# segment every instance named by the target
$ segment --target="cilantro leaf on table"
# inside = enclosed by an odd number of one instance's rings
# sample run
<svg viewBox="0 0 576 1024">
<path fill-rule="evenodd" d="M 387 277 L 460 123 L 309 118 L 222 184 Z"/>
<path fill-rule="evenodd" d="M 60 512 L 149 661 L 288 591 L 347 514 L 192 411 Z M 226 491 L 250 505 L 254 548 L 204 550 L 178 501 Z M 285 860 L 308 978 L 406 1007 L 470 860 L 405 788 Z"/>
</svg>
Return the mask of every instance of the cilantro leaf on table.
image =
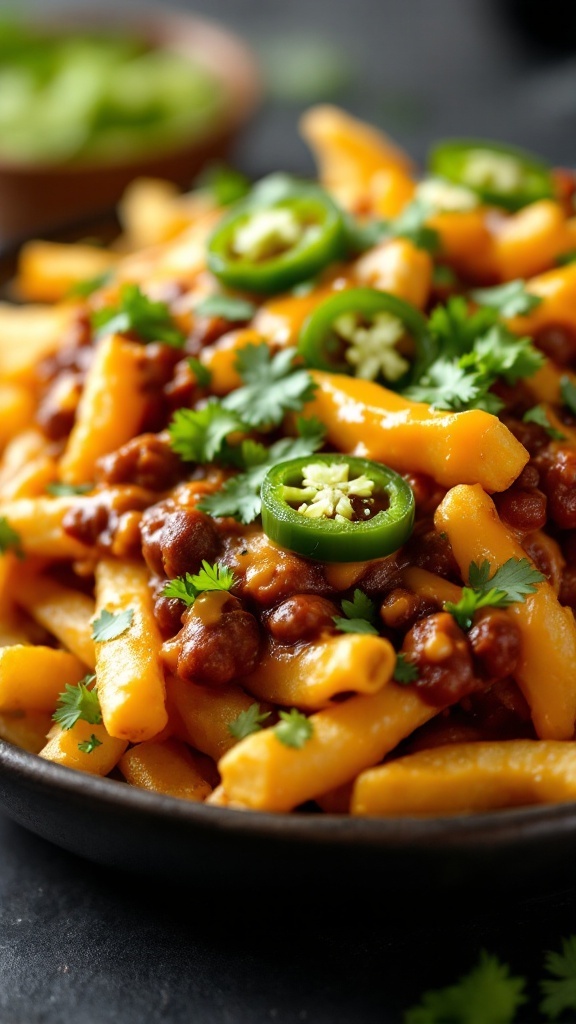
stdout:
<svg viewBox="0 0 576 1024">
<path fill-rule="evenodd" d="M 227 567 L 218 563 L 211 564 L 203 559 L 201 570 L 196 574 L 187 573 L 168 581 L 163 589 L 163 595 L 169 598 L 176 598 L 184 602 L 187 606 L 191 606 L 198 595 L 205 592 L 222 591 L 230 591 L 235 584 L 236 580 L 231 570 Z"/>
<path fill-rule="evenodd" d="M 485 560 L 479 565 L 472 561 L 469 570 L 469 586 L 463 588 L 459 602 L 446 602 L 443 609 L 451 614 L 463 630 L 470 629 L 474 613 L 483 607 L 507 607 L 514 603 L 524 602 L 528 596 L 536 592 L 538 584 L 545 581 L 546 577 L 531 565 L 527 558 L 519 559 L 512 557 L 500 566 L 491 578 L 489 560 Z"/>
<path fill-rule="evenodd" d="M 195 410 L 182 408 L 175 411 L 168 427 L 171 448 L 185 462 L 210 463 L 221 454 L 224 443 L 230 434 L 243 429 L 244 424 L 237 414 L 227 409 L 216 399 L 210 399 L 203 408 Z"/>
<path fill-rule="evenodd" d="M 572 414 L 576 416 L 576 386 L 567 375 L 561 377 L 560 386 L 560 392 L 564 404 Z"/>
<path fill-rule="evenodd" d="M 134 613 L 133 609 L 129 608 L 121 612 L 117 613 L 111 613 L 107 609 L 103 609 L 98 618 L 93 621 L 92 632 L 92 639 L 97 642 L 102 642 L 118 638 L 129 629 L 132 624 Z"/>
<path fill-rule="evenodd" d="M 134 332 L 144 342 L 161 342 L 175 348 L 182 348 L 186 340 L 185 336 L 174 324 L 168 305 L 164 302 L 151 300 L 137 285 L 127 283 L 122 286 L 117 306 L 101 308 L 93 313 L 91 319 L 92 325 L 98 336 L 111 333 L 119 333 Z"/>
<path fill-rule="evenodd" d="M 542 427 L 551 438 L 555 440 L 561 440 L 565 439 L 565 435 L 553 426 L 545 409 L 542 405 L 536 405 L 525 412 L 522 418 L 524 422 L 534 423 Z"/>
<path fill-rule="evenodd" d="M 395 666 L 392 679 L 401 685 L 409 685 L 417 680 L 419 675 L 418 668 L 413 662 L 409 661 L 407 657 L 403 652 L 397 654 Z"/>
<path fill-rule="evenodd" d="M 92 674 L 88 674 L 76 684 L 66 684 L 65 689 L 58 697 L 57 706 L 52 718 L 66 731 L 70 729 L 80 720 L 93 724 L 100 724 L 103 720 L 97 691 L 93 687 L 96 677 Z"/>
<path fill-rule="evenodd" d="M 11 550 L 19 558 L 23 558 L 24 554 L 22 548 L 21 538 L 18 532 L 11 527 L 6 517 L 0 515 L 0 554 L 4 554 Z"/>
<path fill-rule="evenodd" d="M 482 306 L 486 306 L 496 310 L 504 317 L 512 317 L 529 313 L 542 302 L 542 298 L 526 290 L 526 282 L 522 279 L 515 279 L 504 284 L 489 288 L 475 289 L 470 293 L 475 302 Z"/>
<path fill-rule="evenodd" d="M 98 746 L 102 745 L 102 741 L 98 739 L 94 733 L 92 733 L 88 740 L 83 741 L 78 744 L 78 749 L 79 751 L 87 754 L 91 754 Z"/>
<path fill-rule="evenodd" d="M 255 702 L 247 709 L 240 712 L 236 719 L 229 723 L 227 727 L 229 733 L 235 740 L 240 740 L 256 732 L 261 731 L 262 725 L 270 716 L 272 712 L 261 712 L 259 704 Z"/>
<path fill-rule="evenodd" d="M 541 992 L 544 997 L 540 1005 L 540 1010 L 551 1020 L 555 1020 L 566 1011 L 576 1011 L 576 934 L 562 940 L 562 947 L 560 952 L 549 951 L 546 955 L 545 968 L 552 978 L 543 980 L 540 984 Z"/>
<path fill-rule="evenodd" d="M 222 402 L 223 407 L 239 415 L 246 424 L 252 427 L 270 427 L 280 424 L 287 411 L 300 411 L 313 396 L 316 386 L 307 370 L 293 367 L 296 351 L 293 347 L 272 354 L 266 343 L 256 345 L 250 344 L 241 349 L 237 357 L 236 366 L 244 385 L 230 393 Z"/>
<path fill-rule="evenodd" d="M 512 976 L 508 965 L 501 962 L 497 957 L 482 951 L 477 965 L 454 984 L 441 989 L 424 992 L 420 1004 L 405 1011 L 403 1024 L 512 1024 L 517 1011 L 527 1000 L 524 994 L 525 982 L 523 978 Z"/>
<path fill-rule="evenodd" d="M 355 589 L 352 601 L 343 598 L 341 604 L 345 617 L 334 616 L 333 621 L 339 631 L 349 633 L 355 633 L 377 635 L 378 631 L 374 624 L 377 620 L 377 612 L 376 605 L 361 589 Z"/>
<path fill-rule="evenodd" d="M 257 309 L 254 303 L 241 298 L 220 294 L 214 294 L 208 296 L 199 302 L 194 308 L 194 313 L 201 316 L 210 317 L 219 317 L 230 322 L 245 322 L 251 320 Z"/>
<path fill-rule="evenodd" d="M 277 738 L 283 745 L 296 749 L 300 749 L 310 740 L 313 735 L 314 730 L 313 723 L 303 714 L 293 707 L 290 711 L 280 711 L 279 716 L 281 720 L 274 728 L 274 732 Z"/>
<path fill-rule="evenodd" d="M 322 447 L 324 439 L 324 429 L 318 421 L 301 418 L 297 420 L 298 438 L 284 438 L 276 442 L 269 448 L 250 440 L 244 441 L 237 449 L 237 462 L 243 471 L 226 481 L 220 491 L 205 497 L 198 503 L 198 508 L 214 517 L 231 516 L 246 524 L 250 523 L 260 515 L 261 507 L 260 490 L 268 469 L 280 462 L 310 455 Z"/>
</svg>

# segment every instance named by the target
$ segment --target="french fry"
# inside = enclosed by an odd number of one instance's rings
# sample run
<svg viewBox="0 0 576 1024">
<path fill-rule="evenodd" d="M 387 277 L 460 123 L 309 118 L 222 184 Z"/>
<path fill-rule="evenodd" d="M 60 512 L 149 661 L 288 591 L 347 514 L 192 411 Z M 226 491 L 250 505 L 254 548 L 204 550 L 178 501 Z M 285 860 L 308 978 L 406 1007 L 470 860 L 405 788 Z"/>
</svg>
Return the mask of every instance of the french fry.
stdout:
<svg viewBox="0 0 576 1024">
<path fill-rule="evenodd" d="M 212 786 L 203 775 L 193 754 L 185 744 L 175 739 L 168 739 L 161 743 L 149 740 L 132 747 L 121 757 L 118 767 L 128 783 L 147 790 L 195 802 L 203 802 L 212 790 Z"/>
<path fill-rule="evenodd" d="M 370 250 L 357 260 L 353 267 L 353 273 L 359 284 L 366 285 L 380 290 L 389 292 L 420 309 L 424 308 L 429 299 L 432 283 L 432 260 L 429 254 L 406 239 L 398 238 L 382 243 Z"/>
<path fill-rule="evenodd" d="M 54 712 L 60 693 L 64 691 L 67 684 L 73 685 L 85 676 L 87 667 L 77 658 L 68 652 L 38 645 L 14 645 L 0 648 L 0 712 L 33 711 Z"/>
<path fill-rule="evenodd" d="M 46 305 L 26 305 L 18 306 L 8 303 L 0 302 L 0 374 L 5 382 L 26 383 L 33 381 L 36 365 L 43 357 L 55 352 L 72 320 L 74 309 L 74 304 Z"/>
<path fill-rule="evenodd" d="M 0 448 L 3 448 L 29 426 L 34 412 L 34 399 L 32 394 L 23 386 L 17 383 L 0 383 Z"/>
<path fill-rule="evenodd" d="M 17 604 L 28 612 L 32 618 L 55 636 L 63 645 L 92 670 L 95 666 L 95 652 L 92 637 L 92 620 L 94 613 L 94 600 L 80 591 L 64 586 L 48 577 L 25 574 L 14 580 L 14 598 Z"/>
<path fill-rule="evenodd" d="M 20 748 L 36 754 L 45 746 L 47 735 L 53 723 L 50 715 L 44 712 L 30 711 L 25 713 L 21 712 L 0 714 L 0 737 L 5 740 Z"/>
<path fill-rule="evenodd" d="M 187 734 L 188 740 L 194 748 L 211 757 L 216 761 L 237 742 L 230 731 L 229 726 L 254 703 L 254 699 L 238 686 L 203 687 L 175 676 L 168 679 L 168 691 L 174 702 Z M 261 705 L 261 711 L 265 711 L 268 705 Z"/>
<path fill-rule="evenodd" d="M 127 747 L 127 741 L 109 736 L 102 724 L 91 724 L 80 719 L 70 730 L 63 730 L 57 726 L 52 730 L 47 742 L 39 752 L 39 756 L 55 763 L 91 774 L 102 776 L 108 775 L 116 765 Z M 79 749 L 82 744 L 88 744 L 88 749 Z"/>
<path fill-rule="evenodd" d="M 66 298 L 75 285 L 97 278 L 112 270 L 118 260 L 118 256 L 109 248 L 98 247 L 80 243 L 59 243 L 40 240 L 34 240 L 25 244 L 20 251 L 17 270 L 16 287 L 19 297 L 29 302 L 53 303 Z"/>
<path fill-rule="evenodd" d="M 6 518 L 10 526 L 18 533 L 24 552 L 28 555 L 36 555 L 54 559 L 80 559 L 89 556 L 91 552 L 89 548 L 64 532 L 62 522 L 65 515 L 81 499 L 73 496 L 51 497 L 40 496 L 32 498 L 22 498 L 12 501 L 0 502 L 0 515 Z"/>
<path fill-rule="evenodd" d="M 132 623 L 119 637 L 95 643 L 97 684 L 104 723 L 109 735 L 135 743 L 155 737 L 166 726 L 168 719 L 166 704 L 164 675 L 159 656 L 161 638 L 156 625 L 148 584 L 148 573 L 143 565 L 106 558 L 99 561 L 96 567 L 96 620 L 104 610 L 114 615 L 132 610 Z"/>
<path fill-rule="evenodd" d="M 550 804 L 576 800 L 576 746 L 572 743 L 550 740 L 525 740 L 450 744 L 406 756 L 359 774 L 354 784 L 350 810 L 353 815 L 390 816 L 461 814 L 529 804 Z"/>
</svg>

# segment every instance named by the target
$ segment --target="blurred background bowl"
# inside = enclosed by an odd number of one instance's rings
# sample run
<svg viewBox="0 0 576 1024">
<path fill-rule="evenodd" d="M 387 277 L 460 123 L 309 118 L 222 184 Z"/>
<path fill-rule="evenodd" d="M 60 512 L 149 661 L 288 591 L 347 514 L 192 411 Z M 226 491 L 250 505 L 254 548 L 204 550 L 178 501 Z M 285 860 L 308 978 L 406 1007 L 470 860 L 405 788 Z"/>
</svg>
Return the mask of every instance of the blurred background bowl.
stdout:
<svg viewBox="0 0 576 1024">
<path fill-rule="evenodd" d="M 101 35 L 140 40 L 152 50 L 168 51 L 180 59 L 185 58 L 212 77 L 220 93 L 220 100 L 208 122 L 195 131 L 172 138 L 166 137 L 147 147 L 118 146 L 105 154 L 43 159 L 39 152 L 38 159 L 9 157 L 0 153 L 0 243 L 17 242 L 31 233 L 43 232 L 66 224 L 76 224 L 112 210 L 130 182 L 141 176 L 162 178 L 186 188 L 207 164 L 227 158 L 239 134 L 260 106 L 263 90 L 258 61 L 251 47 L 231 29 L 201 16 L 159 8 L 128 12 L 105 10 L 54 12 L 48 16 L 38 13 L 23 24 L 52 36 Z"/>
</svg>

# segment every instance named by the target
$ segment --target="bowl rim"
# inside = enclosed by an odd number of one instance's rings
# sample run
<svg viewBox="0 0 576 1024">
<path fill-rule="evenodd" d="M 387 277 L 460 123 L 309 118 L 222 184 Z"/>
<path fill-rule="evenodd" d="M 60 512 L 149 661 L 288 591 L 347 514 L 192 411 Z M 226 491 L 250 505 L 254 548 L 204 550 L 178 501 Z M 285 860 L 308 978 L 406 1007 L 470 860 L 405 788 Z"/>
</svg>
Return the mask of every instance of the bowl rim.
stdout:
<svg viewBox="0 0 576 1024">
<path fill-rule="evenodd" d="M 150 163 L 207 147 L 239 130 L 258 109 L 264 100 L 264 76 L 255 50 L 244 36 L 220 20 L 174 7 L 140 2 L 139 6 L 126 9 L 112 6 L 108 0 L 96 8 L 77 8 L 60 5 L 49 12 L 42 10 L 26 12 L 21 20 L 51 30 L 101 29 L 139 34 L 146 39 L 185 55 L 192 54 L 224 87 L 225 97 L 222 109 L 209 127 L 196 137 L 186 135 L 172 143 L 122 159 L 78 160 L 59 161 L 41 160 L 27 161 L 7 158 L 0 153 L 0 175 L 14 175 L 19 177 L 91 175 L 145 167 Z M 197 33 L 199 42 L 192 48 L 172 44 L 166 40 L 180 40 L 184 32 Z M 206 44 L 212 54 L 222 53 L 226 59 L 206 60 Z"/>
<path fill-rule="evenodd" d="M 370 816 L 354 817 L 348 814 L 292 812 L 288 814 L 241 808 L 212 806 L 136 788 L 120 780 L 97 776 L 50 762 L 5 740 L 0 739 L 0 782 L 5 775 L 28 787 L 41 789 L 54 797 L 62 797 L 85 802 L 87 798 L 97 802 L 101 809 L 132 812 L 145 819 L 169 822 L 217 833 L 223 832 L 257 839 L 274 838 L 290 842 L 305 842 L 316 845 L 357 846 L 396 849 L 416 845 L 439 849 L 496 848 L 513 845 L 525 848 L 532 842 L 538 842 L 551 828 L 576 844 L 576 802 L 534 805 L 448 816 L 398 817 L 383 818 Z"/>
</svg>

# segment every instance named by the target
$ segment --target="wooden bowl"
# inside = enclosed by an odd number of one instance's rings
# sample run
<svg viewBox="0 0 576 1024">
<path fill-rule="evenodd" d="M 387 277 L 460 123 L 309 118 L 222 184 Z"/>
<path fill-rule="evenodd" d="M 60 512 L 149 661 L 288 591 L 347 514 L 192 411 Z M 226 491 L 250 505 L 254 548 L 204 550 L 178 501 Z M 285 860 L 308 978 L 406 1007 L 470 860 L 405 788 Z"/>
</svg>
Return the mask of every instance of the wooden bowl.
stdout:
<svg viewBox="0 0 576 1024">
<path fill-rule="evenodd" d="M 259 106 L 262 98 L 262 84 L 257 60 L 247 44 L 224 26 L 206 19 L 182 12 L 147 9 L 140 14 L 105 11 L 54 14 L 49 20 L 40 16 L 35 20 L 48 30 L 56 32 L 101 30 L 123 32 L 140 37 L 154 46 L 163 47 L 192 58 L 213 74 L 221 84 L 225 96 L 221 114 L 205 134 L 180 141 L 171 148 L 107 162 L 70 161 L 65 163 L 18 163 L 0 158 L 0 242 L 16 242 L 33 233 L 43 232 L 67 223 L 77 223 L 113 209 L 129 183 L 139 176 L 161 177 L 185 188 L 208 162 L 226 158 L 239 133 Z"/>
</svg>

